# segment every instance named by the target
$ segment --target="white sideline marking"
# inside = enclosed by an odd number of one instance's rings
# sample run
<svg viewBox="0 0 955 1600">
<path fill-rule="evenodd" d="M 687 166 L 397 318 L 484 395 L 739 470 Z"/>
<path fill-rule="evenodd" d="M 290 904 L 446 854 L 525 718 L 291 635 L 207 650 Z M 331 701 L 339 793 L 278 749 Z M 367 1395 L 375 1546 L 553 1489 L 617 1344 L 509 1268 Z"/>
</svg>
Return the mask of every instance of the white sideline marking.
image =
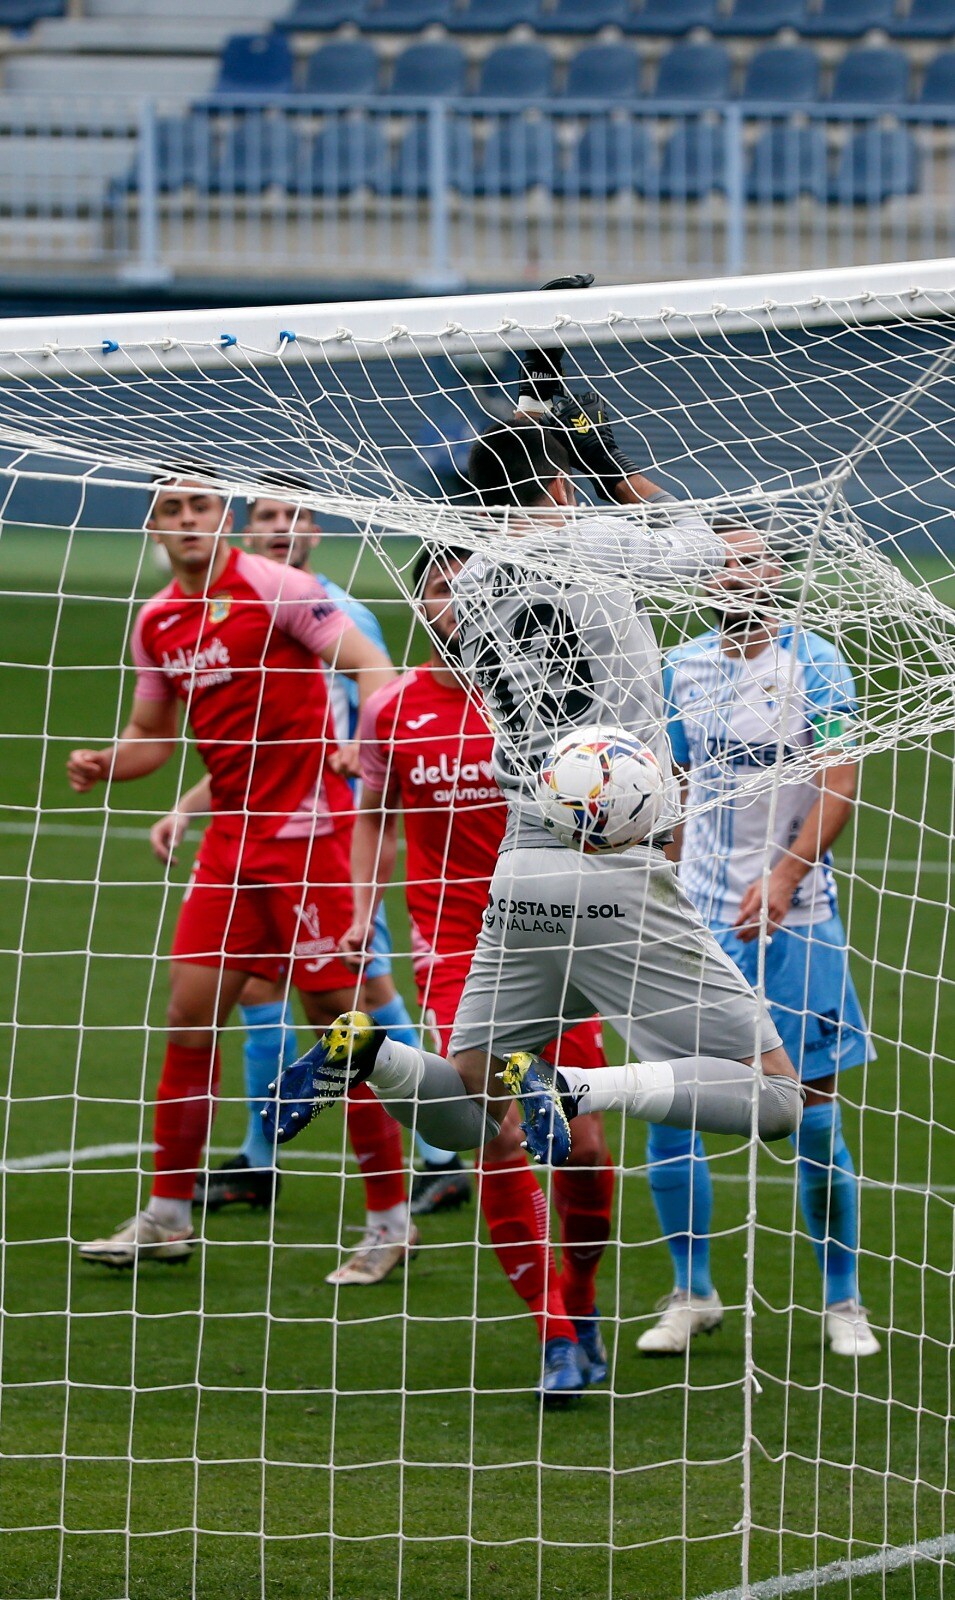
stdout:
<svg viewBox="0 0 955 1600">
<path fill-rule="evenodd" d="M 0 1161 L 0 1173 L 61 1168 L 68 1169 L 73 1165 L 115 1157 L 138 1156 L 151 1156 L 156 1148 L 153 1144 L 112 1143 L 69 1150 L 54 1151 Z M 283 1158 L 315 1165 L 340 1166 L 343 1158 L 347 1165 L 358 1166 L 355 1158 L 350 1152 L 304 1149 L 283 1152 Z M 913 1193 L 919 1196 L 955 1194 L 955 1184 L 934 1185 L 930 1189 L 920 1185 L 900 1183 L 892 1185 L 863 1178 L 859 1181 L 864 1187 L 893 1188 L 895 1192 Z M 749 1184 L 749 1176 L 743 1173 L 725 1173 L 717 1171 L 712 1173 L 713 1182 L 735 1185 Z M 792 1187 L 795 1178 L 779 1174 L 767 1174 L 758 1179 L 759 1185 Z M 233 1147 L 209 1147 L 208 1155 L 215 1157 L 234 1155 Z"/>
<path fill-rule="evenodd" d="M 839 1559 L 824 1566 L 789 1575 L 784 1575 L 750 1584 L 745 1589 L 741 1586 L 705 1595 L 701 1600 L 776 1600 L 780 1597 L 816 1589 L 842 1579 L 891 1572 L 921 1560 L 939 1560 L 955 1552 L 955 1534 L 900 1547 L 888 1547 L 867 1556 L 851 1560 Z"/>
<path fill-rule="evenodd" d="M 38 832 L 52 837 L 100 839 L 104 831 L 109 838 L 142 841 L 148 841 L 150 829 L 107 823 L 104 830 L 103 824 L 93 825 L 48 822 L 42 818 L 37 821 L 0 820 L 0 835 L 21 835 L 31 837 Z M 901 858 L 860 858 L 854 864 L 855 870 L 867 871 L 918 872 L 928 874 L 950 874 L 953 870 L 948 862 L 929 859 Z M 836 870 L 838 875 L 840 865 L 837 861 Z"/>
</svg>

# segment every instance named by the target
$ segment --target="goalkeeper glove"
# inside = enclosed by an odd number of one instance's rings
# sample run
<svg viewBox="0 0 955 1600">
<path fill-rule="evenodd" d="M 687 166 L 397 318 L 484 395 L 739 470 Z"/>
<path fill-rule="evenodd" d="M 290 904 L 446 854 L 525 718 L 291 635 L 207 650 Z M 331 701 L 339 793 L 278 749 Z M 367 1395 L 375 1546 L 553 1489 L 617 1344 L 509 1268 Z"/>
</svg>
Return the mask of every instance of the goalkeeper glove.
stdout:
<svg viewBox="0 0 955 1600">
<path fill-rule="evenodd" d="M 521 380 L 519 389 L 518 410 L 531 414 L 546 412 L 556 396 L 565 391 L 561 363 L 563 352 L 562 347 L 536 348 L 525 351 L 519 359 Z M 579 273 L 555 278 L 542 285 L 543 291 L 580 289 L 589 287 L 594 281 L 593 274 Z"/>
<path fill-rule="evenodd" d="M 616 498 L 613 491 L 621 481 L 637 471 L 636 466 L 617 445 L 612 427 L 606 418 L 602 401 L 592 389 L 580 396 L 561 394 L 552 403 L 550 425 L 559 433 L 569 452 L 572 466 L 589 477 L 597 494 L 604 500 L 612 501 Z"/>
</svg>

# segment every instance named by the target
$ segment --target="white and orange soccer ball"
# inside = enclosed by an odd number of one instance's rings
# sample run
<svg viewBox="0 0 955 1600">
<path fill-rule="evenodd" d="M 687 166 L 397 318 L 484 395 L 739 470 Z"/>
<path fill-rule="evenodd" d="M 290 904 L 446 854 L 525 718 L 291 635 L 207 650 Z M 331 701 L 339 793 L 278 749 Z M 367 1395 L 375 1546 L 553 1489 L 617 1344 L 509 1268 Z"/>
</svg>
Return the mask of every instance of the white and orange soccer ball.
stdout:
<svg viewBox="0 0 955 1600">
<path fill-rule="evenodd" d="M 623 851 L 643 841 L 656 827 L 664 810 L 666 787 L 661 767 L 652 751 L 624 730 L 613 726 L 591 725 L 574 730 L 554 745 L 541 766 L 535 786 L 544 824 L 563 844 L 588 854 Z"/>
</svg>

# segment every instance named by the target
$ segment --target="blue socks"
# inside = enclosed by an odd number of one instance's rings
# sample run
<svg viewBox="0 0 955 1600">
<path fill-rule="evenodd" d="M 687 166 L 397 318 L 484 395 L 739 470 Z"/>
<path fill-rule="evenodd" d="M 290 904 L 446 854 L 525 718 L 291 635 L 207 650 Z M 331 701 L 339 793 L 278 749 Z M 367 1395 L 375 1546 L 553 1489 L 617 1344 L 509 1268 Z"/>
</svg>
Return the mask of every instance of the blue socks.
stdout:
<svg viewBox="0 0 955 1600">
<path fill-rule="evenodd" d="M 800 1129 L 793 1139 L 799 1158 L 799 1181 L 802 1210 L 825 1283 L 825 1300 L 827 1305 L 858 1297 L 857 1264 L 858 1234 L 858 1185 L 852 1160 L 842 1132 L 841 1110 L 837 1104 L 828 1102 L 805 1107 Z"/>
<path fill-rule="evenodd" d="M 675 1287 L 705 1297 L 712 1293 L 709 1239 L 712 1211 L 712 1181 L 701 1138 L 690 1131 L 652 1123 L 649 1129 L 647 1149 L 650 1187 L 662 1231 L 667 1240 L 674 1263 Z"/>
<path fill-rule="evenodd" d="M 386 1030 L 391 1038 L 417 1049 L 421 1046 L 420 1032 L 413 1023 L 404 1001 L 399 994 L 391 1001 L 371 1013 L 374 1022 Z M 454 1158 L 454 1153 L 431 1145 L 416 1133 L 415 1140 L 416 1148 L 420 1159 L 429 1165 L 442 1166 L 449 1164 Z"/>
<path fill-rule="evenodd" d="M 240 1007 L 240 1014 L 247 1031 L 244 1049 L 244 1065 L 246 1096 L 249 1103 L 249 1118 L 245 1140 L 240 1151 L 253 1167 L 271 1168 L 275 1163 L 275 1151 L 262 1126 L 261 1111 L 267 1097 L 269 1084 L 275 1080 L 280 1067 L 296 1059 L 298 1052 L 291 1008 L 287 1002 L 280 1001 L 248 1007 Z"/>
</svg>

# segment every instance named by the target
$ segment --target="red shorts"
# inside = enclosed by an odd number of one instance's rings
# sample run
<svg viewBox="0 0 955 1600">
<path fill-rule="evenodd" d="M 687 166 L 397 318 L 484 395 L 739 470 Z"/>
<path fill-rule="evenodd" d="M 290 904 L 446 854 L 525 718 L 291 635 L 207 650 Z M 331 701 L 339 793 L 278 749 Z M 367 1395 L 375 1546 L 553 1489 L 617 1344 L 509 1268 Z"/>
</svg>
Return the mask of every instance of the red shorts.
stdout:
<svg viewBox="0 0 955 1600">
<path fill-rule="evenodd" d="M 435 1047 L 442 1055 L 447 1055 L 455 1016 L 468 973 L 470 963 L 436 957 L 431 964 L 416 968 L 415 978 L 425 1026 L 431 1033 Z M 550 1043 L 542 1053 L 543 1058 L 559 1065 L 562 1060 L 567 1064 L 590 1070 L 608 1065 L 604 1054 L 601 1020 L 596 1016 L 574 1026 Z"/>
<path fill-rule="evenodd" d="M 293 986 L 308 993 L 355 987 L 355 977 L 337 957 L 338 942 L 353 920 L 348 833 L 344 829 L 318 839 L 250 840 L 243 842 L 213 825 L 205 832 L 180 911 L 172 944 L 172 959 L 247 973 L 276 981 L 291 969 Z"/>
</svg>

